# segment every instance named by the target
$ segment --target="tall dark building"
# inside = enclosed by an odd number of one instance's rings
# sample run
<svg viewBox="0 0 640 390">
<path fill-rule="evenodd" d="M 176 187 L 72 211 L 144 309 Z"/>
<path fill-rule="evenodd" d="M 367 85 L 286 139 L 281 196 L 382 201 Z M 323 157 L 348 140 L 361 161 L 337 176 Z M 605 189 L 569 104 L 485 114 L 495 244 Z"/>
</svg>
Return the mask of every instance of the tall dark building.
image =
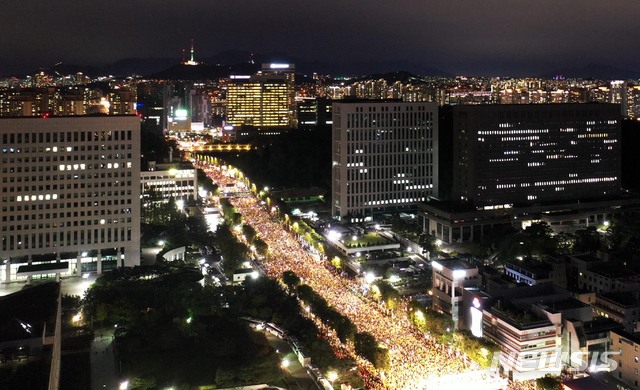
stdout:
<svg viewBox="0 0 640 390">
<path fill-rule="evenodd" d="M 348 100 L 333 103 L 332 144 L 332 216 L 359 222 L 377 212 L 415 207 L 419 203 L 438 193 L 438 122 L 437 107 L 435 103 L 389 101 Z"/>
<path fill-rule="evenodd" d="M 595 199 L 618 194 L 621 190 L 620 124 L 621 118 L 619 104 L 533 104 L 529 105 L 491 105 L 459 106 L 453 107 L 453 179 L 452 200 L 471 201 L 477 207 L 510 207 L 514 205 L 531 205 L 539 203 Z"/>
</svg>

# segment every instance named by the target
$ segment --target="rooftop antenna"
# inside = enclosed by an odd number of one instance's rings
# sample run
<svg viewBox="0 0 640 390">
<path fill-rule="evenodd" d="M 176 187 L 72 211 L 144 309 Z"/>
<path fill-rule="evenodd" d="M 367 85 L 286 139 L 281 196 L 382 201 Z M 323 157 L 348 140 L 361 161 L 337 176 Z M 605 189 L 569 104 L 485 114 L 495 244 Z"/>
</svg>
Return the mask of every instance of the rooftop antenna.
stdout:
<svg viewBox="0 0 640 390">
<path fill-rule="evenodd" d="M 194 59 L 194 42 L 192 37 L 191 42 L 190 58 L 190 62 L 195 62 Z"/>
</svg>

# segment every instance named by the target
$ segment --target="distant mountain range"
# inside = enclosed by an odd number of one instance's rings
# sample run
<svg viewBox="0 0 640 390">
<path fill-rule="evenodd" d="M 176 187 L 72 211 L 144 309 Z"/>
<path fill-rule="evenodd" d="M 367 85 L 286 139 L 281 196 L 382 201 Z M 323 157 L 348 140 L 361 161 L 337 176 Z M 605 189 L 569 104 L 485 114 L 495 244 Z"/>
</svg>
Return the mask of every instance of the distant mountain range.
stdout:
<svg viewBox="0 0 640 390">
<path fill-rule="evenodd" d="M 590 63 L 583 66 L 575 67 L 559 70 L 541 75 L 541 78 L 549 79 L 560 76 L 567 78 L 599 79 L 608 80 L 620 79 L 624 80 L 631 79 L 640 79 L 640 71 L 636 70 L 636 71 L 614 67 L 614 66 Z"/>
<path fill-rule="evenodd" d="M 208 78 L 224 77 L 231 73 L 251 73 L 258 69 L 259 63 L 278 62 L 293 63 L 296 67 L 296 72 L 302 75 L 316 73 L 336 76 L 349 76 L 356 79 L 371 78 L 390 78 L 405 82 L 416 81 L 424 77 L 452 77 L 453 75 L 441 70 L 410 61 L 394 61 L 362 62 L 342 64 L 314 61 L 310 61 L 281 53 L 255 54 L 247 51 L 232 50 L 221 52 L 213 56 L 205 58 L 195 58 L 203 64 L 199 66 L 183 66 L 177 58 L 128 58 L 103 66 L 85 66 L 60 63 L 48 69 L 49 73 L 70 74 L 81 72 L 90 76 L 112 75 L 121 77 L 134 75 L 152 78 L 198 80 Z M 623 79 L 640 79 L 640 71 L 624 69 L 609 65 L 595 64 L 587 64 L 583 66 L 566 68 L 531 76 L 549 79 L 560 76 L 567 78 Z"/>
<path fill-rule="evenodd" d="M 197 79 L 223 77 L 230 73 L 251 73 L 256 71 L 261 63 L 277 62 L 292 63 L 296 65 L 296 72 L 302 75 L 315 73 L 360 78 L 373 74 L 379 74 L 402 73 L 415 75 L 447 77 L 451 75 L 443 71 L 407 61 L 381 62 L 363 62 L 340 65 L 317 61 L 309 61 L 280 53 L 264 54 L 255 54 L 245 51 L 224 51 L 214 56 L 205 58 L 196 58 L 202 64 L 198 66 L 184 66 L 177 58 L 128 58 L 103 66 L 88 66 L 60 63 L 47 70 L 49 73 L 70 74 L 81 72 L 89 76 L 115 75 L 121 77 L 135 75 L 147 78 L 170 79 Z"/>
</svg>

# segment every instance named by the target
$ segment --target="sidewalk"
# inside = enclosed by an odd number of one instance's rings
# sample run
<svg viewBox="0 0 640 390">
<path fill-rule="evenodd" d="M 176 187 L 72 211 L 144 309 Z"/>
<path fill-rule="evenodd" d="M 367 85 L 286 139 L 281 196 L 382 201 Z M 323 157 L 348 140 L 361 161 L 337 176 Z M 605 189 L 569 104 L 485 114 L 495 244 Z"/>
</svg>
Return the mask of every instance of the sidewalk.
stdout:
<svg viewBox="0 0 640 390">
<path fill-rule="evenodd" d="M 95 336 L 90 348 L 91 374 L 91 390 L 118 390 L 119 386 L 119 377 L 117 369 L 113 338 L 113 329 L 99 329 L 95 331 Z"/>
</svg>

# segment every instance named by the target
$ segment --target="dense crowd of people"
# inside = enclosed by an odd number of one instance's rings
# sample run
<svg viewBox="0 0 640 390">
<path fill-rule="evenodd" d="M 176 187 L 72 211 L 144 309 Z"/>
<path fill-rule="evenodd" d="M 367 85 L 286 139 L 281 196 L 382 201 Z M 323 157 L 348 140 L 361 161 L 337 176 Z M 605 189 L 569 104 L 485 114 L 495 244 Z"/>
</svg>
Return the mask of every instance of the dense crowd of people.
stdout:
<svg viewBox="0 0 640 390">
<path fill-rule="evenodd" d="M 326 328 L 322 331 L 337 351 L 342 351 L 356 357 L 363 379 L 370 388 L 403 389 L 458 388 L 460 379 L 474 383 L 474 388 L 499 388 L 504 386 L 502 381 L 476 370 L 473 363 L 462 354 L 449 346 L 441 344 L 416 329 L 406 317 L 387 314 L 374 302 L 358 293 L 359 287 L 354 280 L 338 276 L 310 254 L 295 237 L 276 217 L 277 210 L 272 209 L 255 197 L 239 197 L 231 200 L 245 223 L 251 225 L 269 248 L 269 256 L 261 263 L 264 270 L 271 278 L 279 278 L 284 271 L 292 271 L 326 300 L 330 306 L 349 318 L 357 327 L 359 332 L 370 332 L 380 344 L 389 350 L 390 369 L 383 372 L 376 371 L 371 364 L 355 356 L 352 346 L 342 345 L 331 330 Z M 223 171 L 214 168 L 206 171 L 215 182 L 228 180 Z"/>
</svg>

